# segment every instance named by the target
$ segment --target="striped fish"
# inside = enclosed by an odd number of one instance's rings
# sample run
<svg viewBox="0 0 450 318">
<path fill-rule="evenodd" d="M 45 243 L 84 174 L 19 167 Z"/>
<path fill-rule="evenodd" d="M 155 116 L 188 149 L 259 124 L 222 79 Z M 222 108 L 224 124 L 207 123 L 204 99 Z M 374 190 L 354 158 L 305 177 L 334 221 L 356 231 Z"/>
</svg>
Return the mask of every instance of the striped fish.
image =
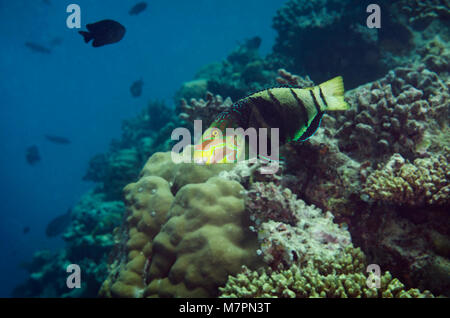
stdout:
<svg viewBox="0 0 450 318">
<path fill-rule="evenodd" d="M 226 128 L 241 128 L 245 130 L 252 127 L 256 129 L 263 128 L 268 128 L 268 138 L 270 139 L 270 128 L 279 128 L 279 141 L 280 145 L 293 141 L 304 141 L 313 136 L 319 127 L 323 116 L 326 111 L 348 110 L 349 106 L 344 99 L 344 88 L 342 76 L 339 76 L 316 86 L 308 88 L 286 87 L 269 88 L 250 95 L 233 104 L 230 109 L 220 113 L 202 137 L 194 152 L 194 160 L 198 162 L 212 163 L 225 162 L 236 162 L 225 159 L 226 151 L 221 159 L 209 152 L 203 152 L 202 144 L 220 138 L 217 142 L 222 143 L 224 148 L 233 148 L 233 138 L 228 140 L 226 136 Z M 239 135 L 240 145 L 244 144 Z M 238 154 L 242 154 L 244 150 L 238 150 Z"/>
</svg>

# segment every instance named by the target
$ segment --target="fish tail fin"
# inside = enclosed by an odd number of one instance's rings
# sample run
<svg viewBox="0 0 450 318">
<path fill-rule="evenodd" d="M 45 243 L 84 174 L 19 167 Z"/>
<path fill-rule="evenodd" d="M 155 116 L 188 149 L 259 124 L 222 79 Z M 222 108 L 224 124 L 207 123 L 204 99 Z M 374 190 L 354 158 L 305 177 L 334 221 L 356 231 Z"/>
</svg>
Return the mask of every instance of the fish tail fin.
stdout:
<svg viewBox="0 0 450 318">
<path fill-rule="evenodd" d="M 332 110 L 330 111 L 339 110 L 348 110 L 350 107 L 348 103 L 344 99 L 344 85 L 342 76 L 338 76 L 334 78 L 323 83 L 318 86 L 323 91 L 323 95 L 325 96 L 327 106 L 327 110 Z"/>
<path fill-rule="evenodd" d="M 82 35 L 84 39 L 85 43 L 87 43 L 93 38 L 91 33 L 90 32 L 82 31 L 77 32 Z"/>
</svg>

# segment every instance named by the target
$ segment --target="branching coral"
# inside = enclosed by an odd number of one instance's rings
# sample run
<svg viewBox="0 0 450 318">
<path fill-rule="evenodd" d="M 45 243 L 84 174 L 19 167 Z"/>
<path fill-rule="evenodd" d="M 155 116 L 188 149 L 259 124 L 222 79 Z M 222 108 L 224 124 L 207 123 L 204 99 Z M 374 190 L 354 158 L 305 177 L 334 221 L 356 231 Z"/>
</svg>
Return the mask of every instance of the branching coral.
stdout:
<svg viewBox="0 0 450 318">
<path fill-rule="evenodd" d="M 295 75 L 289 72 L 284 69 L 279 69 L 278 71 L 278 75 L 279 75 L 276 79 L 279 84 L 283 85 L 287 85 L 295 87 L 305 88 L 308 87 L 312 87 L 315 85 L 313 81 L 307 76 L 303 78 L 297 75 Z"/>
<path fill-rule="evenodd" d="M 380 278 L 380 289 L 367 287 L 367 282 L 370 278 L 366 277 L 363 271 L 350 271 L 339 269 L 330 274 L 323 274 L 311 265 L 303 268 L 294 265 L 286 270 L 278 271 L 266 270 L 254 271 L 244 268 L 242 273 L 235 276 L 230 276 L 226 285 L 221 289 L 221 297 L 230 298 L 254 298 L 259 297 L 270 298 L 274 297 L 287 298 L 393 298 L 431 298 L 434 296 L 428 291 L 421 292 L 417 289 L 412 289 L 406 290 L 404 285 L 397 279 L 393 278 L 389 272 L 385 272 Z"/>
<path fill-rule="evenodd" d="M 427 26 L 434 20 L 439 19 L 445 20 L 450 18 L 450 1 L 446 0 L 401 0 L 395 4 L 400 7 L 401 11 L 407 15 L 409 22 L 417 28 L 423 30 Z"/>
<path fill-rule="evenodd" d="M 353 108 L 338 117 L 336 136 L 339 140 L 339 148 L 358 160 L 369 159 L 379 160 L 384 155 L 390 155 L 396 152 L 409 159 L 416 157 L 425 151 L 423 144 L 434 144 L 438 147 L 439 140 L 433 140 L 429 135 L 447 125 L 450 100 L 449 89 L 436 73 L 430 71 L 421 66 L 417 67 L 397 68 L 380 80 L 361 87 L 349 93 L 348 98 Z"/>
<path fill-rule="evenodd" d="M 439 155 L 423 159 L 416 159 L 413 164 L 409 163 L 399 154 L 394 154 L 385 165 L 379 168 L 369 175 L 363 189 L 363 195 L 367 195 L 373 200 L 387 202 L 398 205 L 420 206 L 427 205 L 448 205 L 450 202 L 450 171 L 448 163 L 448 156 Z"/>
<path fill-rule="evenodd" d="M 214 96 L 212 93 L 208 92 L 206 95 L 205 100 L 201 99 L 191 99 L 190 104 L 187 103 L 185 99 L 181 99 L 179 109 L 179 118 L 181 119 L 190 125 L 193 125 L 194 121 L 198 119 L 203 121 L 203 126 L 206 127 L 212 122 L 219 113 L 231 107 L 232 103 L 231 99 L 228 96 L 225 100 L 219 95 Z"/>
<path fill-rule="evenodd" d="M 432 40 L 428 42 L 426 46 L 418 50 L 423 57 L 423 63 L 431 70 L 438 73 L 445 72 L 448 74 L 450 71 L 450 45 L 444 41 L 438 36 L 435 36 Z"/>
</svg>

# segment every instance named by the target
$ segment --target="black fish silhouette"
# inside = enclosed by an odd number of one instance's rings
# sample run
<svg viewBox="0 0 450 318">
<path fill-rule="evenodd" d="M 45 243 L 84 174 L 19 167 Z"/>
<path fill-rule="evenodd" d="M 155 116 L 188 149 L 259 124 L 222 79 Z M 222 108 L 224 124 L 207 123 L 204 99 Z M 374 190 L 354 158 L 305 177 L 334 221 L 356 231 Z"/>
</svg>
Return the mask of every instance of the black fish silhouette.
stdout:
<svg viewBox="0 0 450 318">
<path fill-rule="evenodd" d="M 142 79 L 136 81 L 131 85 L 130 90 L 130 91 L 133 97 L 137 97 L 141 96 L 142 92 L 143 83 L 144 83 Z"/>
<path fill-rule="evenodd" d="M 47 54 L 51 54 L 51 50 L 48 48 L 36 43 L 30 42 L 25 42 L 25 46 L 27 47 L 34 52 L 39 53 Z"/>
<path fill-rule="evenodd" d="M 41 158 L 37 146 L 33 145 L 33 146 L 28 147 L 26 151 L 26 159 L 29 165 L 34 165 L 41 160 Z"/>
<path fill-rule="evenodd" d="M 142 12 L 147 8 L 147 4 L 144 2 L 139 2 L 130 9 L 129 14 L 132 15 L 136 15 Z"/>
<path fill-rule="evenodd" d="M 51 237 L 57 236 L 64 232 L 64 231 L 68 226 L 70 223 L 72 218 L 71 215 L 71 210 L 69 207 L 68 212 L 64 214 L 56 217 L 47 225 L 46 230 L 46 236 Z"/>
<path fill-rule="evenodd" d="M 85 25 L 89 32 L 83 31 L 78 31 L 84 38 L 84 42 L 89 43 L 92 39 L 94 40 L 92 44 L 93 47 L 98 47 L 119 42 L 123 37 L 126 31 L 125 27 L 119 23 L 115 21 L 106 19 L 95 23 Z"/>
<path fill-rule="evenodd" d="M 29 226 L 25 226 L 23 229 L 23 233 L 25 234 L 29 233 L 30 229 L 30 227 Z"/>
<path fill-rule="evenodd" d="M 45 138 L 49 141 L 54 143 L 63 144 L 70 144 L 71 142 L 70 140 L 64 137 L 57 136 L 53 135 L 45 135 Z"/>
</svg>

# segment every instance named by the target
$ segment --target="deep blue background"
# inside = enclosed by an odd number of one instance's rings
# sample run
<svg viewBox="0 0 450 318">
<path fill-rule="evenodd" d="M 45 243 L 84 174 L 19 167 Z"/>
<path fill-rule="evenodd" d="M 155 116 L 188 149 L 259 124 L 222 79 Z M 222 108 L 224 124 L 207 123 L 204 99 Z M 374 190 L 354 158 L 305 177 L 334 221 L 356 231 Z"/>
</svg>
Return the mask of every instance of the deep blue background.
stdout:
<svg viewBox="0 0 450 318">
<path fill-rule="evenodd" d="M 47 239 L 44 234 L 46 223 L 77 202 L 81 195 L 94 185 L 82 181 L 89 160 L 94 154 L 106 151 L 111 139 L 119 137 L 122 119 L 133 117 L 146 105 L 149 99 L 163 99 L 173 106 L 173 95 L 182 83 L 192 79 L 198 69 L 205 64 L 224 59 L 236 45 L 238 41 L 258 35 L 263 39 L 261 53 L 267 54 L 273 44 L 275 33 L 271 26 L 276 10 L 287 0 L 157 0 L 149 1 L 147 10 L 137 16 L 129 16 L 128 11 L 137 1 L 111 0 L 74 0 L 70 1 L 52 0 L 50 6 L 39 0 L 0 0 L 0 174 L 1 178 L 0 201 L 0 297 L 9 296 L 11 289 L 26 278 L 27 273 L 17 266 L 21 261 L 30 260 L 33 253 L 38 249 L 64 246 L 62 239 Z M 127 29 L 124 39 L 113 45 L 96 48 L 86 45 L 77 31 L 66 27 L 66 6 L 71 3 L 80 4 L 82 12 L 82 25 L 108 18 L 121 22 Z M 23 45 L 27 40 L 47 46 L 55 36 L 63 39 L 62 44 L 53 48 L 52 55 L 35 53 Z M 34 143 L 39 147 L 43 161 L 33 167 L 25 162 L 25 149 Z M 129 90 L 130 84 L 142 76 L 145 81 L 142 98 L 132 99 Z M 73 140 L 70 146 L 52 144 L 44 139 L 45 133 L 65 136 Z M 32 229 L 28 234 L 23 234 L 25 225 Z"/>
</svg>

